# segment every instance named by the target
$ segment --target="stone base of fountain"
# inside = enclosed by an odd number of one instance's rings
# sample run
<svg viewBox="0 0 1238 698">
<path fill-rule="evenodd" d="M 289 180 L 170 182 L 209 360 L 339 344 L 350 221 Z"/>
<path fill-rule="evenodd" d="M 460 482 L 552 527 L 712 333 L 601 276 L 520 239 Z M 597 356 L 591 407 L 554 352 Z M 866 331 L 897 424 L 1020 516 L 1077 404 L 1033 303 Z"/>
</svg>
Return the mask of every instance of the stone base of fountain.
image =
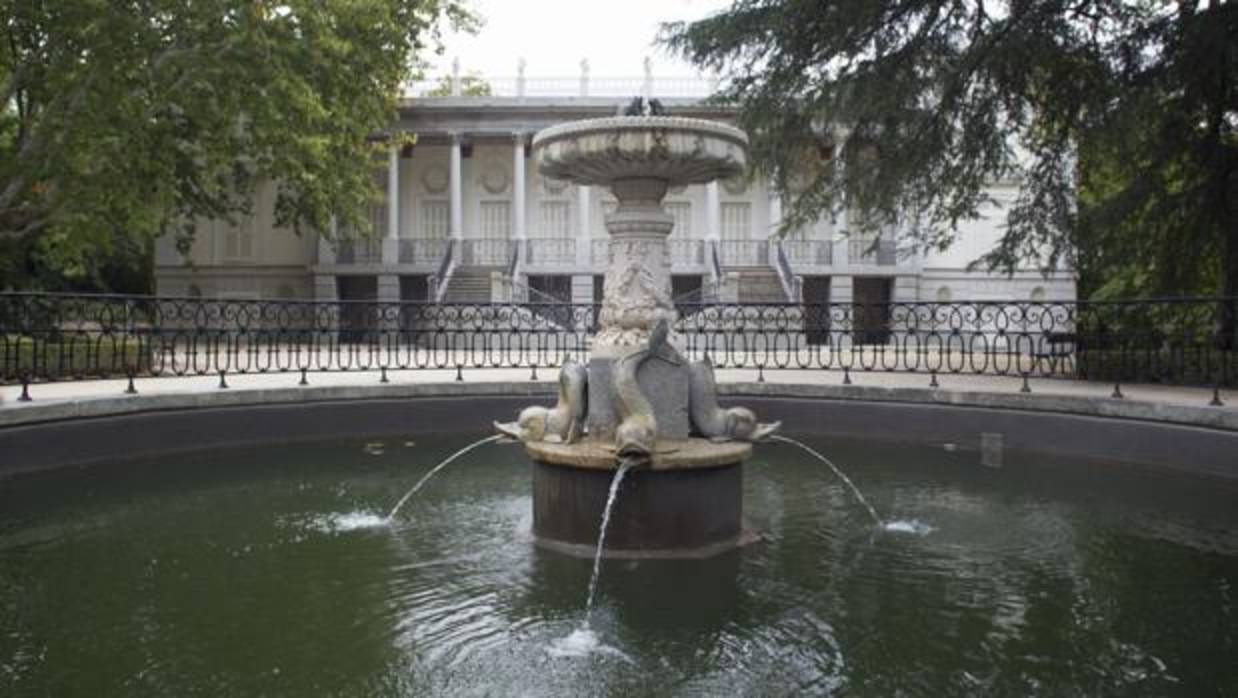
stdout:
<svg viewBox="0 0 1238 698">
<path fill-rule="evenodd" d="M 650 466 L 629 471 L 622 482 L 611 517 L 603 558 L 707 558 L 755 540 L 756 536 L 742 527 L 742 462 L 751 455 L 752 446 L 745 442 L 713 443 L 701 438 L 660 440 Z M 616 468 L 613 446 L 605 442 L 588 440 L 575 444 L 543 442 L 525 444 L 534 465 L 533 488 L 533 534 L 540 547 L 591 559 L 596 551 L 599 525 Z"/>
</svg>

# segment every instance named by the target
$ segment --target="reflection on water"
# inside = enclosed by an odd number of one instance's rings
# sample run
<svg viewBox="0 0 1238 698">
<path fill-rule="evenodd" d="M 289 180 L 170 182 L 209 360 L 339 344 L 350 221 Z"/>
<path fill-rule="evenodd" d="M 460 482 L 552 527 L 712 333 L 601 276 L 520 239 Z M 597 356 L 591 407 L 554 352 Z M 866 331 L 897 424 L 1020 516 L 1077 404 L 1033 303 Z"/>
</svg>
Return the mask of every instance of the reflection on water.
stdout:
<svg viewBox="0 0 1238 698">
<path fill-rule="evenodd" d="M 840 463 L 888 522 L 877 533 L 844 486 L 808 456 L 786 447 L 759 448 L 745 471 L 745 515 L 762 542 L 706 560 L 604 560 L 590 626 L 581 630 L 592 563 L 532 546 L 529 469 L 520 448 L 482 448 L 435 479 L 395 521 L 378 513 L 468 439 L 443 437 L 408 448 L 366 449 L 364 442 L 206 454 L 199 458 L 68 470 L 0 482 L 0 695 L 824 695 L 1221 695 L 1238 691 L 1234 589 L 1238 579 L 1238 521 L 1234 488 L 1009 454 L 1002 470 L 980 468 L 973 453 L 811 439 L 806 443 Z"/>
</svg>

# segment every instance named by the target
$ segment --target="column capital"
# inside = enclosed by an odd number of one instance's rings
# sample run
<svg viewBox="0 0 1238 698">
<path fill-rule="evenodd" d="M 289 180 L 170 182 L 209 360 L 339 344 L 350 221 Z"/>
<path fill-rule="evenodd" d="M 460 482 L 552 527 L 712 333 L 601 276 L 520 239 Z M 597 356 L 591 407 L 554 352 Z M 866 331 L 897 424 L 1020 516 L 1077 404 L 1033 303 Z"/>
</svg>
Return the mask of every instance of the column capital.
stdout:
<svg viewBox="0 0 1238 698">
<path fill-rule="evenodd" d="M 453 145 L 459 145 L 463 143 L 464 139 L 464 135 L 463 131 L 453 130 L 447 132 L 448 141 Z"/>
</svg>

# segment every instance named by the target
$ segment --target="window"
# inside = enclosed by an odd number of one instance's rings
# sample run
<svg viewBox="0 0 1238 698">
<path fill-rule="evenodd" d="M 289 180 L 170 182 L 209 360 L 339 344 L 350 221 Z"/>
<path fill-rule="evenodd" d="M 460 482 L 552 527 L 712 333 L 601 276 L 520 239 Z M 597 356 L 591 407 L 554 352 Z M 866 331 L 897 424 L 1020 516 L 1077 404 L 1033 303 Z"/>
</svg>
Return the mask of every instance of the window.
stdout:
<svg viewBox="0 0 1238 698">
<path fill-rule="evenodd" d="M 445 239 L 448 235 L 449 219 L 450 215 L 448 201 L 422 201 L 420 208 L 420 227 L 423 237 L 430 239 Z"/>
<path fill-rule="evenodd" d="M 571 236 L 570 225 L 570 204 L 565 201 L 542 201 L 540 205 L 540 219 L 541 223 L 538 235 L 543 237 L 560 238 Z"/>
<path fill-rule="evenodd" d="M 481 220 L 481 237 L 488 239 L 509 239 L 511 232 L 511 210 L 510 203 L 506 201 L 483 201 L 480 208 Z"/>
<path fill-rule="evenodd" d="M 224 260 L 241 261 L 251 261 L 254 256 L 254 222 L 252 216 L 244 216 L 233 226 L 222 220 L 215 222 L 215 230 L 223 229 L 223 239 L 224 243 L 223 256 Z"/>
<path fill-rule="evenodd" d="M 749 203 L 744 202 L 740 203 L 723 203 L 720 207 L 721 237 L 725 240 L 745 240 L 750 238 L 751 232 L 751 207 Z"/>
<path fill-rule="evenodd" d="M 681 239 L 689 239 L 692 237 L 691 216 L 691 202 L 670 202 L 665 205 L 666 210 L 674 219 L 674 226 L 671 232 L 671 236 Z"/>
</svg>

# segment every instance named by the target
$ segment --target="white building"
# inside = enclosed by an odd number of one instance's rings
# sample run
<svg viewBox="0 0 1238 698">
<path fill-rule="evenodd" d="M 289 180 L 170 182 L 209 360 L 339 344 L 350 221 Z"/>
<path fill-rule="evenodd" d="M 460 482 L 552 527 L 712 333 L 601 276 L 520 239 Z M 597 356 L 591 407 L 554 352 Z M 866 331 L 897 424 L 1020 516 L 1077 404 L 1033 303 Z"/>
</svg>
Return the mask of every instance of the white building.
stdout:
<svg viewBox="0 0 1238 698">
<path fill-rule="evenodd" d="M 158 294 L 213 297 L 351 299 L 477 302 L 556 298 L 584 303 L 599 299 L 605 254 L 604 214 L 615 204 L 609 192 L 541 178 L 529 154 L 529 141 L 536 131 L 563 121 L 612 115 L 635 94 L 655 94 L 676 115 L 731 121 L 732 109 L 702 105 L 699 97 L 711 91 L 708 82 L 685 80 L 590 80 L 587 73 L 578 79 L 490 81 L 495 96 L 416 97 L 404 100 L 392 130 L 417 134 L 416 146 L 390 150 L 385 168 L 377 172 L 387 196 L 372 212 L 372 238 L 337 244 L 274 227 L 270 188 L 259 189 L 253 218 L 235 226 L 220 221 L 206 222 L 185 258 L 165 239 L 157 247 L 156 276 Z M 1047 277 L 1032 268 L 1008 276 L 966 271 L 966 265 L 996 243 L 1006 213 L 997 207 L 963 227 L 957 243 L 946 252 L 917 255 L 899 247 L 895 234 L 878 242 L 846 235 L 847 221 L 823 221 L 778 243 L 770 240 L 780 221 L 781 204 L 764 183 L 737 180 L 672 190 L 664 203 L 677 222 L 671 237 L 675 296 L 729 302 L 817 302 L 1074 300 L 1076 287 L 1070 272 Z M 991 192 L 1000 203 L 1014 200 L 1014 186 L 996 186 Z"/>
</svg>

